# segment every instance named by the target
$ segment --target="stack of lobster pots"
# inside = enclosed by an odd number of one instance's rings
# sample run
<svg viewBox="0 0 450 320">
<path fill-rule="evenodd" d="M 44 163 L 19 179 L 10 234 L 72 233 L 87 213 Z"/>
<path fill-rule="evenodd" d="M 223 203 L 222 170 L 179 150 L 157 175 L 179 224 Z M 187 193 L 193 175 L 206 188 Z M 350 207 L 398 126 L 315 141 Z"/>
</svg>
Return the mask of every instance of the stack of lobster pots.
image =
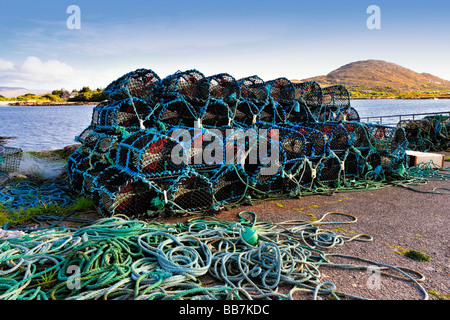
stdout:
<svg viewBox="0 0 450 320">
<path fill-rule="evenodd" d="M 108 98 L 94 107 L 91 123 L 75 140 L 82 144 L 68 159 L 68 173 L 72 186 L 75 190 L 92 198 L 103 216 L 122 214 L 132 217 L 147 217 L 185 213 L 217 211 L 229 204 L 260 199 L 275 195 L 296 197 L 309 191 L 347 188 L 361 181 L 383 179 L 391 175 L 401 175 L 407 142 L 404 129 L 360 122 L 358 112 L 351 107 L 349 93 L 343 85 L 337 85 L 323 88 L 315 81 L 296 83 L 283 78 L 266 81 L 254 75 L 239 80 L 226 73 L 207 76 L 196 70 L 178 72 L 162 79 L 150 69 L 139 69 L 124 75 L 110 84 L 104 91 Z"/>
</svg>

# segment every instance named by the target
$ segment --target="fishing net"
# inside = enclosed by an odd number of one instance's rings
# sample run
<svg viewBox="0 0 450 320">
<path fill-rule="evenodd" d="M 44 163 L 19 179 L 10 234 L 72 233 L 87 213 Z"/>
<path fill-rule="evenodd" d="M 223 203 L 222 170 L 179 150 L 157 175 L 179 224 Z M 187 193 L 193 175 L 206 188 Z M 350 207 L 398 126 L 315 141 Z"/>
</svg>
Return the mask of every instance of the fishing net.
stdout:
<svg viewBox="0 0 450 320">
<path fill-rule="evenodd" d="M 10 147 L 6 147 L 0 146 L 0 173 L 8 174 L 17 172 L 19 170 L 20 164 L 23 154 L 23 153 L 22 149 L 18 148 Z"/>
</svg>

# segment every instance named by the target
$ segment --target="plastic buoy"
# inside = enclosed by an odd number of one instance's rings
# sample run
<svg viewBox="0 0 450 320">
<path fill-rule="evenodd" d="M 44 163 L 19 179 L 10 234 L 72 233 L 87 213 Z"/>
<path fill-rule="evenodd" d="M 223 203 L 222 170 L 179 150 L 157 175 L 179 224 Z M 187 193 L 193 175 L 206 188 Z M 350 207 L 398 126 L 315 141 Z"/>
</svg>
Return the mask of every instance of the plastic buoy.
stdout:
<svg viewBox="0 0 450 320">
<path fill-rule="evenodd" d="M 259 236 L 255 229 L 254 229 L 250 227 L 244 227 L 242 231 L 241 232 L 241 238 L 247 243 L 253 246 L 257 244 Z"/>
</svg>

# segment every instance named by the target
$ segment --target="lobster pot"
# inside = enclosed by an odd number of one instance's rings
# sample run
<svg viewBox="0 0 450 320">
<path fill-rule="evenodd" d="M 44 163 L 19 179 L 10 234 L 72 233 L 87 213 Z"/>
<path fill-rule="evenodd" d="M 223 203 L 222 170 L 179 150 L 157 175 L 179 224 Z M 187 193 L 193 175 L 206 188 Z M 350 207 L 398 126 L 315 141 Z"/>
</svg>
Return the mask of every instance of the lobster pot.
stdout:
<svg viewBox="0 0 450 320">
<path fill-rule="evenodd" d="M 167 195 L 170 202 L 172 211 L 176 212 L 179 211 L 189 211 L 187 212 L 210 210 L 213 206 L 213 190 L 211 181 L 207 178 L 195 172 L 187 172 L 176 179 L 170 181 L 171 185 L 167 190 Z"/>
<path fill-rule="evenodd" d="M 342 124 L 338 123 L 326 122 L 328 123 L 318 123 L 311 125 L 316 129 L 323 133 L 327 136 L 328 146 L 329 150 L 333 151 L 336 154 L 340 156 L 344 154 L 350 148 L 351 144 L 351 138 L 345 128 Z"/>
<path fill-rule="evenodd" d="M 88 153 L 82 152 L 76 150 L 68 157 L 67 167 L 67 171 L 70 182 L 73 189 L 79 192 L 83 191 L 84 173 L 92 167 L 92 163 L 97 162 L 97 158 Z"/>
<path fill-rule="evenodd" d="M 260 110 L 252 101 L 248 100 L 241 100 L 237 102 L 235 108 L 231 110 L 232 112 L 233 124 L 238 127 L 245 127 L 250 125 L 253 123 L 257 122 Z"/>
<path fill-rule="evenodd" d="M 96 131 L 95 125 L 91 125 L 84 130 L 82 132 L 80 135 L 75 137 L 75 141 L 80 143 L 83 144 L 85 143 L 87 138 L 91 136 L 91 134 L 95 133 Z"/>
<path fill-rule="evenodd" d="M 284 156 L 284 160 L 283 164 L 300 161 L 306 158 L 306 146 L 307 142 L 305 136 L 293 127 L 286 125 L 281 126 L 275 125 L 267 125 L 263 123 L 257 123 L 256 125 L 258 128 L 267 130 L 267 134 L 269 139 L 279 142 L 280 150 L 282 150 Z"/>
<path fill-rule="evenodd" d="M 197 83 L 195 88 L 196 92 L 195 96 L 202 100 L 215 99 L 219 99 L 225 101 L 225 102 L 238 99 L 240 94 L 240 89 L 238 84 L 234 77 L 226 73 L 222 73 L 207 77 L 203 78 Z"/>
<path fill-rule="evenodd" d="M 395 152 L 400 153 L 402 152 L 402 149 L 405 149 L 407 143 L 405 129 L 398 127 L 392 127 L 375 124 L 366 124 L 369 132 L 373 138 L 374 142 L 374 146 L 377 151 L 385 151 L 391 153 Z"/>
<path fill-rule="evenodd" d="M 174 176 L 178 176 L 184 171 L 187 162 L 185 153 L 181 145 L 169 137 L 164 135 L 143 131 L 139 131 L 132 134 L 120 142 L 117 153 L 117 160 L 116 165 L 129 173 L 129 174 L 150 179 L 161 177 Z M 174 152 L 172 157 L 172 151 L 176 146 L 177 148 Z"/>
<path fill-rule="evenodd" d="M 284 152 L 280 148 L 279 141 L 270 139 L 270 134 L 275 134 L 278 140 L 278 132 L 276 131 L 266 130 L 271 127 L 264 123 L 257 123 L 253 126 L 251 126 L 244 129 L 236 130 L 231 134 L 226 137 L 225 153 L 226 155 L 226 163 L 229 164 L 232 157 L 237 165 L 239 165 L 251 179 L 255 177 L 263 166 L 270 166 L 272 162 L 282 163 L 285 159 Z M 231 157 L 230 152 L 236 152 Z"/>
<path fill-rule="evenodd" d="M 275 170 L 275 174 L 271 172 L 266 174 L 261 170 L 266 168 L 267 170 L 268 166 L 262 166 L 256 175 L 253 180 L 254 182 L 254 188 L 263 193 L 269 194 L 270 193 L 279 193 L 283 191 L 284 187 L 284 179 L 282 174 L 283 172 L 284 165 L 278 162 L 273 165 L 277 166 L 269 171 Z"/>
<path fill-rule="evenodd" d="M 82 186 L 81 193 L 91 196 L 94 201 L 94 203 L 98 203 L 98 198 L 94 196 L 94 187 L 95 189 L 94 181 L 100 174 L 111 166 L 111 164 L 100 161 L 96 161 L 94 162 L 93 162 L 90 168 L 86 170 L 83 174 L 83 182 Z"/>
<path fill-rule="evenodd" d="M 395 128 L 390 138 L 390 140 L 388 152 L 393 155 L 397 157 L 403 157 L 406 151 L 406 146 L 407 148 L 408 143 L 405 130 L 402 128 Z"/>
<path fill-rule="evenodd" d="M 84 143 L 81 147 L 82 151 L 88 153 L 95 154 L 104 158 L 111 161 L 115 161 L 116 153 L 121 137 L 121 135 L 111 131 L 107 132 L 93 131 L 86 137 Z"/>
<path fill-rule="evenodd" d="M 324 158 L 317 164 L 316 169 L 316 177 L 315 181 L 319 186 L 324 187 L 338 187 L 338 184 L 341 177 L 341 172 L 343 168 L 341 160 L 336 156 L 331 155 Z"/>
<path fill-rule="evenodd" d="M 259 108 L 260 108 L 269 102 L 270 93 L 263 80 L 255 75 L 238 80 L 238 84 L 240 89 L 240 96 L 242 100 L 247 100 L 252 102 Z"/>
<path fill-rule="evenodd" d="M 310 81 L 306 82 L 298 83 L 293 83 L 295 90 L 295 100 L 304 103 L 309 108 L 316 109 L 322 107 L 323 98 L 323 94 L 322 89 L 319 84 L 315 81 Z"/>
<path fill-rule="evenodd" d="M 367 163 L 371 169 L 370 172 L 375 174 L 374 176 L 377 178 L 382 177 L 379 175 L 385 174 L 389 174 L 398 173 L 404 168 L 403 164 L 404 160 L 403 157 L 396 156 L 385 151 L 371 151 L 366 160 Z"/>
<path fill-rule="evenodd" d="M 295 99 L 295 88 L 292 82 L 285 78 L 280 78 L 269 81 L 267 80 L 266 85 L 269 89 L 270 97 L 284 107 L 292 106 L 293 102 Z"/>
<path fill-rule="evenodd" d="M 323 97 L 322 104 L 327 107 L 334 111 L 342 108 L 346 108 L 350 107 L 350 95 L 346 87 L 342 85 L 333 85 L 335 86 L 330 86 L 322 89 Z"/>
<path fill-rule="evenodd" d="M 165 94 L 160 102 L 156 111 L 151 115 L 157 121 L 169 126 L 173 127 L 180 126 L 186 126 L 193 127 L 195 124 L 195 122 L 200 120 L 202 111 L 205 107 L 204 104 L 195 105 L 193 100 L 189 101 L 187 100 L 180 94 Z"/>
<path fill-rule="evenodd" d="M 316 129 L 312 126 L 299 125 L 295 125 L 289 124 L 289 125 L 282 126 L 296 131 L 303 135 L 305 139 L 304 153 L 306 158 L 314 160 L 315 159 L 319 159 L 323 157 L 328 151 L 329 146 L 328 145 L 328 139 L 326 135 L 322 132 Z"/>
<path fill-rule="evenodd" d="M 346 155 L 344 162 L 344 179 L 347 180 L 356 180 L 362 176 L 364 172 L 365 166 L 366 163 L 364 158 L 356 153 L 351 151 Z"/>
<path fill-rule="evenodd" d="M 203 128 L 178 127 L 170 130 L 165 134 L 181 145 L 186 155 L 187 163 L 190 167 L 197 169 L 214 168 L 221 166 L 225 162 L 224 151 L 224 137 L 221 130 L 213 128 L 209 129 Z"/>
<path fill-rule="evenodd" d="M 406 134 L 406 138 L 408 142 L 408 147 L 415 150 L 423 151 L 431 149 L 433 145 L 433 139 L 434 135 L 433 131 L 433 127 L 430 121 L 426 119 L 419 120 L 400 120 L 396 127 L 404 128 Z"/>
<path fill-rule="evenodd" d="M 336 115 L 336 121 L 353 121 L 358 122 L 360 121 L 360 117 L 358 112 L 352 107 L 344 107 L 346 108 L 341 108 L 337 110 Z"/>
<path fill-rule="evenodd" d="M 182 71 L 184 72 L 179 71 L 172 75 L 166 77 L 161 80 L 161 90 L 163 94 L 171 94 L 175 93 L 180 95 L 187 100 L 196 99 L 204 100 L 201 98 L 208 98 L 205 96 L 203 97 L 201 91 L 197 91 L 197 86 L 198 82 L 206 77 L 200 72 L 196 70 L 192 69 L 193 70 Z"/>
<path fill-rule="evenodd" d="M 231 165 L 227 165 L 222 167 L 215 172 L 214 176 L 211 177 L 211 181 L 213 186 L 213 196 L 215 201 L 219 204 L 230 203 L 235 202 L 241 199 L 245 196 L 248 189 L 248 182 L 249 178 L 240 166 Z"/>
<path fill-rule="evenodd" d="M 309 190 L 312 186 L 314 181 L 313 172 L 313 168 L 312 163 L 307 159 L 303 159 L 305 160 L 285 164 L 283 169 L 284 187 L 284 191 L 288 193 L 292 193 L 293 192 L 297 194 L 304 189 Z"/>
<path fill-rule="evenodd" d="M 356 149 L 361 153 L 363 157 L 367 156 L 371 148 L 371 147 L 375 145 L 375 141 L 373 137 L 369 132 L 367 125 L 363 123 L 355 122 L 345 122 L 347 123 L 342 123 L 342 125 L 350 136 L 351 140 L 351 146 Z"/>
<path fill-rule="evenodd" d="M 103 91 L 109 98 L 111 100 L 120 100 L 130 98 L 138 98 L 148 102 L 154 99 L 155 88 L 160 80 L 159 76 L 151 70 L 147 69 L 138 69 L 122 76 L 108 85 Z"/>
<path fill-rule="evenodd" d="M 294 101 L 294 105 L 290 109 L 285 111 L 285 119 L 287 123 L 298 124 L 306 123 L 310 122 L 314 122 L 316 121 L 308 106 L 302 101 Z"/>
<path fill-rule="evenodd" d="M 257 120 L 262 122 L 274 124 L 284 124 L 286 121 L 286 114 L 284 108 L 277 102 L 273 100 L 261 107 Z"/>
<path fill-rule="evenodd" d="M 211 128 L 215 127 L 219 127 L 226 126 L 230 125 L 233 115 L 232 111 L 229 106 L 224 100 L 220 99 L 209 99 L 203 110 L 201 117 L 201 122 L 202 126 Z"/>
<path fill-rule="evenodd" d="M 333 109 L 325 105 L 318 108 L 313 108 L 312 107 L 311 112 L 316 123 L 317 122 L 326 122 L 335 121 L 336 117 L 336 113 Z"/>
<path fill-rule="evenodd" d="M 254 144 L 250 144 L 246 148 L 249 152 L 245 153 L 242 160 L 244 170 L 250 178 L 250 182 L 253 183 L 255 188 L 265 193 L 268 192 L 277 192 L 282 190 L 283 185 L 282 180 L 280 177 L 283 169 L 283 165 L 286 161 L 286 156 L 284 150 L 280 147 L 280 143 L 278 140 L 279 131 L 271 129 L 264 130 L 259 130 Z"/>
<path fill-rule="evenodd" d="M 94 181 L 95 187 L 93 191 L 97 193 L 98 203 L 98 211 L 105 217 L 109 217 L 115 215 L 125 215 L 129 217 L 139 217 L 152 216 L 163 210 L 165 204 L 164 199 L 164 195 L 158 187 L 153 183 L 149 183 L 128 174 L 124 171 L 116 167 L 111 166 L 100 174 Z"/>
<path fill-rule="evenodd" d="M 129 129 L 133 129 L 137 130 L 141 129 L 141 123 L 152 110 L 150 106 L 145 101 L 138 98 L 128 99 L 130 98 L 112 102 L 107 105 L 94 107 L 94 111 L 97 115 L 93 117 L 93 125 L 99 129 L 106 129 L 110 130 L 119 127 L 123 127 Z M 94 123 L 95 119 L 97 123 Z"/>
<path fill-rule="evenodd" d="M 23 153 L 22 149 L 18 148 L 10 147 L 6 147 L 0 146 L 0 172 L 8 174 L 17 172 L 19 170 L 20 164 L 23 154 Z"/>
</svg>

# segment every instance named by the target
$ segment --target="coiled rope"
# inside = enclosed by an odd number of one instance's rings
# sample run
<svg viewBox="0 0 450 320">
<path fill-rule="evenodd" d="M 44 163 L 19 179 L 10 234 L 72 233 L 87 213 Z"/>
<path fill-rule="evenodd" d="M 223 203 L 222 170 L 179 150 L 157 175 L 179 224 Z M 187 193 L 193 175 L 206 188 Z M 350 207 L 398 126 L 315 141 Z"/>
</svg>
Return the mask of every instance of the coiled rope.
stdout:
<svg viewBox="0 0 450 320">
<path fill-rule="evenodd" d="M 348 236 L 319 228 L 324 225 L 355 223 L 357 219 L 351 215 L 335 212 L 326 213 L 319 221 L 288 221 L 280 223 L 257 222 L 255 212 L 244 211 L 239 214 L 239 221 L 222 221 L 212 217 L 194 218 L 184 223 L 168 224 L 131 220 L 123 215 L 101 219 L 92 224 L 76 228 L 55 227 L 28 233 L 23 236 L 0 241 L 0 300 L 93 299 L 140 300 L 201 299 L 214 300 L 293 299 L 293 294 L 298 291 L 308 292 L 316 298 L 320 295 L 336 294 L 335 286 L 321 281 L 320 265 L 334 266 L 325 251 L 343 245 L 349 241 L 372 241 L 371 237 L 363 234 Z M 428 296 L 419 283 L 423 277 L 416 279 L 408 276 L 424 295 L 425 300 Z M 245 231 L 254 231 L 257 241 L 249 242 Z M 344 222 L 324 221 L 332 216 L 346 217 Z M 278 292 L 281 286 L 291 288 L 287 293 Z M 201 282 L 212 277 L 214 285 Z M 358 299 L 363 297 L 347 296 Z"/>
</svg>

